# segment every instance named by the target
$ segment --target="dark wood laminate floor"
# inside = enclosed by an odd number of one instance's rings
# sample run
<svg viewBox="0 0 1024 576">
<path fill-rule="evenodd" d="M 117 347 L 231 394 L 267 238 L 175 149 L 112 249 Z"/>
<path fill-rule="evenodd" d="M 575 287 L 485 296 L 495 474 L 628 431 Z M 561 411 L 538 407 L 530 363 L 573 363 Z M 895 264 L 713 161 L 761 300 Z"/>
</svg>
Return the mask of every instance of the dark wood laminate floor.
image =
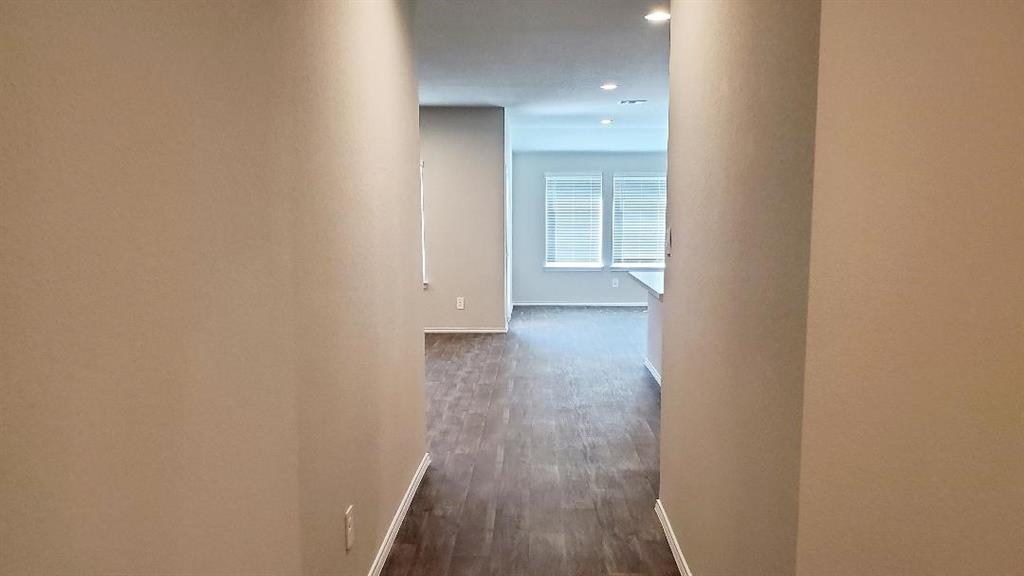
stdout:
<svg viewBox="0 0 1024 576">
<path fill-rule="evenodd" d="M 517 308 L 508 335 L 428 335 L 426 341 L 426 385 L 428 405 L 428 443 L 433 460 L 400 531 L 383 572 L 387 576 L 439 576 L 678 575 L 675 564 L 653 509 L 659 482 L 660 389 L 642 366 L 646 313 L 640 309 L 586 308 Z"/>
</svg>

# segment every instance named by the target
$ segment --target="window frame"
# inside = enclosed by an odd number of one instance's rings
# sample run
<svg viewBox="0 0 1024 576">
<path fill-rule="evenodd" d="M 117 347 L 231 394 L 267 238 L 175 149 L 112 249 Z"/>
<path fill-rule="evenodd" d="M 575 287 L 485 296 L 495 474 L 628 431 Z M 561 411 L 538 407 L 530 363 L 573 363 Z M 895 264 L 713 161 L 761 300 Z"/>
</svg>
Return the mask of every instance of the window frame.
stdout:
<svg viewBox="0 0 1024 576">
<path fill-rule="evenodd" d="M 611 268 L 622 270 L 634 269 L 639 270 L 660 270 L 665 268 L 666 261 L 665 246 L 665 231 L 661 234 L 660 245 L 662 247 L 660 260 L 644 262 L 621 262 L 616 260 L 616 237 L 623 233 L 616 224 L 616 212 L 620 196 L 617 192 L 619 188 L 618 184 L 620 180 L 631 178 L 659 178 L 664 182 L 665 196 L 665 203 L 663 223 L 667 231 L 667 172 L 614 172 L 612 176 L 612 190 L 611 231 L 612 236 L 611 257 Z"/>
<path fill-rule="evenodd" d="M 544 246 L 543 269 L 548 270 L 573 271 L 598 271 L 605 268 L 604 253 L 604 172 L 586 171 L 588 172 L 544 172 L 544 231 L 545 235 Z M 552 262 L 548 260 L 549 254 L 549 180 L 561 178 L 567 179 L 572 177 L 594 179 L 597 183 L 598 208 L 597 213 L 597 260 L 593 262 L 582 261 L 564 262 Z"/>
</svg>

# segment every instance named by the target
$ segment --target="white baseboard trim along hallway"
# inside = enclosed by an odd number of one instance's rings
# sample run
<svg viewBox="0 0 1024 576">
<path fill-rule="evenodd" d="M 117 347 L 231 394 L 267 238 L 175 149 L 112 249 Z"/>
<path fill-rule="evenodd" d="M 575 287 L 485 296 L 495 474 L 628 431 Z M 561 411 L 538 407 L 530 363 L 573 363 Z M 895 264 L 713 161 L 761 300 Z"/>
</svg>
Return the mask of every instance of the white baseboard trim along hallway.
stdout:
<svg viewBox="0 0 1024 576">
<path fill-rule="evenodd" d="M 660 387 L 662 384 L 662 377 L 659 371 L 655 369 L 653 365 L 646 356 L 643 361 L 644 365 L 658 384 Z"/>
<path fill-rule="evenodd" d="M 399 531 L 417 490 L 431 461 L 430 453 L 428 451 L 424 456 L 415 472 L 404 496 L 386 533 L 383 541 L 371 565 L 368 576 L 379 576 L 389 555 L 392 546 Z"/>
<path fill-rule="evenodd" d="M 656 499 L 655 504 L 655 510 L 661 524 L 667 540 L 674 557 L 678 570 L 682 576 L 694 576 L 685 559 L 660 499 Z"/>
</svg>

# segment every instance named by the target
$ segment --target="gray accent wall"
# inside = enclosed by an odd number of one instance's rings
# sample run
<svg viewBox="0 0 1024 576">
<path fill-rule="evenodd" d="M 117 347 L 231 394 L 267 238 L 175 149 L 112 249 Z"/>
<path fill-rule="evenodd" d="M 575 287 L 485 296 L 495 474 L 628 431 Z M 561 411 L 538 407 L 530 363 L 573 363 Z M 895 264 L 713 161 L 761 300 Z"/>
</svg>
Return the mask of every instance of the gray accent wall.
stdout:
<svg viewBox="0 0 1024 576">
<path fill-rule="evenodd" d="M 627 304 L 646 305 L 646 291 L 624 271 L 611 269 L 611 225 L 612 179 L 615 172 L 664 172 L 666 167 L 666 154 L 662 152 L 625 153 L 617 152 L 525 152 L 514 154 L 511 201 L 512 219 L 511 260 L 512 300 L 514 304 Z M 544 175 L 549 172 L 602 172 L 604 176 L 603 253 L 606 267 L 596 270 L 553 270 L 544 268 L 545 228 L 545 188 Z M 612 279 L 618 279 L 619 287 L 612 287 Z"/>
</svg>

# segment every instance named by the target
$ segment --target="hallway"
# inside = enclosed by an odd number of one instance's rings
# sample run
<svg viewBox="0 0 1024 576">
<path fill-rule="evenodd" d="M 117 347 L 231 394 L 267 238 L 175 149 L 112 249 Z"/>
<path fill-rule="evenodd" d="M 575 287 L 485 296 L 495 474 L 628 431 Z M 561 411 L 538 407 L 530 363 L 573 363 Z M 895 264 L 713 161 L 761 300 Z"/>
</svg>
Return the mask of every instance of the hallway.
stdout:
<svg viewBox="0 0 1024 576">
<path fill-rule="evenodd" d="M 506 335 L 428 335 L 426 341 L 426 374 L 428 445 L 434 460 L 413 502 L 383 571 L 386 576 L 616 574 L 655 575 L 679 574 L 653 509 L 659 482 L 660 389 L 643 366 L 644 312 L 635 308 L 517 308 Z"/>
</svg>

